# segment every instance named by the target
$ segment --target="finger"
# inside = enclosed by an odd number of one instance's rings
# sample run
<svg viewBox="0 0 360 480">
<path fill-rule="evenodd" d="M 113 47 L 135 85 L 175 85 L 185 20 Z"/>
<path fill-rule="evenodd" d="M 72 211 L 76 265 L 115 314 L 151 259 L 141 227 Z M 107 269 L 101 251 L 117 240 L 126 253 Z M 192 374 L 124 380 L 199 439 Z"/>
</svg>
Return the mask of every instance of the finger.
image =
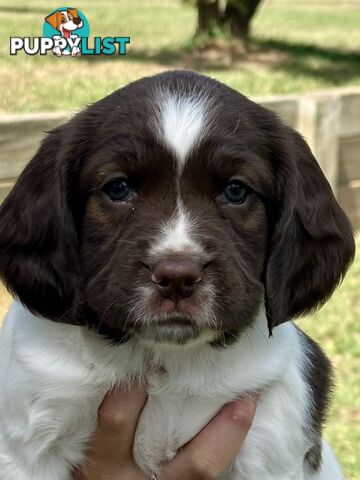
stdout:
<svg viewBox="0 0 360 480">
<path fill-rule="evenodd" d="M 164 467 L 164 478 L 175 480 L 182 478 L 217 478 L 224 470 L 239 451 L 251 426 L 255 414 L 256 406 L 255 399 L 248 397 L 239 399 L 224 406 L 218 414 L 210 421 L 206 427 L 202 430 L 182 449 L 171 463 Z"/>
<path fill-rule="evenodd" d="M 131 447 L 139 416 L 147 398 L 143 384 L 136 384 L 130 387 L 126 386 L 120 387 L 108 393 L 105 397 L 99 409 L 98 424 L 98 431 L 103 436 L 108 434 L 121 436 L 122 443 L 129 443 Z"/>
<path fill-rule="evenodd" d="M 132 455 L 132 446 L 138 419 L 146 400 L 146 393 L 143 385 L 139 384 L 131 386 L 123 386 L 113 390 L 106 395 L 99 409 L 98 416 L 98 425 L 89 445 L 87 453 L 87 459 L 84 465 L 74 473 L 74 478 L 81 480 L 85 480 L 93 478 L 114 478 L 114 472 L 127 472 L 127 476 L 118 474 L 116 478 L 132 478 L 129 473 L 136 472 L 135 478 L 139 478 L 140 470 L 136 467 Z"/>
</svg>

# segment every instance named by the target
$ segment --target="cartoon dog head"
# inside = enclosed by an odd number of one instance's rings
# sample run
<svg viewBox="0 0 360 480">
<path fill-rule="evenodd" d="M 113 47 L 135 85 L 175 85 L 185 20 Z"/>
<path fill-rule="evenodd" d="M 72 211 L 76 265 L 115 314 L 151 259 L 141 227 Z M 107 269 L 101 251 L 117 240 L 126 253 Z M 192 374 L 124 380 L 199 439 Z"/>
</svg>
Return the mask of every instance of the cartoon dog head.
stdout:
<svg viewBox="0 0 360 480">
<path fill-rule="evenodd" d="M 67 10 L 61 10 L 57 11 L 50 15 L 45 18 L 45 21 L 49 23 L 52 27 L 60 32 L 64 38 L 69 38 L 73 31 L 83 26 L 83 21 L 79 18 L 77 9 L 68 8 Z"/>
</svg>

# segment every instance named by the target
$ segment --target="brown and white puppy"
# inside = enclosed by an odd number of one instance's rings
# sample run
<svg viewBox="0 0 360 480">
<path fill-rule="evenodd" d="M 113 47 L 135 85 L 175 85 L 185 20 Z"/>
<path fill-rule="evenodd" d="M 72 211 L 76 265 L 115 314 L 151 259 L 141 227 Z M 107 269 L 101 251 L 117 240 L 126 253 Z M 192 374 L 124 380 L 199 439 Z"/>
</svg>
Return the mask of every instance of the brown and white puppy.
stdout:
<svg viewBox="0 0 360 480">
<path fill-rule="evenodd" d="M 150 396 L 141 418 L 133 453 L 145 472 L 159 471 L 160 463 L 170 457 L 204 425 L 226 401 L 251 390 L 261 391 L 255 423 L 241 451 L 224 479 L 339 479 L 343 477 L 327 445 L 320 440 L 331 380 L 329 363 L 317 345 L 291 323 L 291 318 L 309 313 L 326 301 L 341 280 L 355 253 L 352 226 L 335 200 L 330 187 L 304 140 L 267 110 L 220 83 L 195 73 L 174 71 L 135 82 L 91 106 L 49 135 L 25 170 L 0 210 L 0 270 L 7 287 L 18 297 L 7 318 L 0 344 L 1 399 L 0 404 L 0 465 L 8 480 L 66 480 L 72 467 L 83 461 L 84 447 L 95 426 L 97 408 L 105 392 L 116 383 L 146 375 Z"/>
</svg>

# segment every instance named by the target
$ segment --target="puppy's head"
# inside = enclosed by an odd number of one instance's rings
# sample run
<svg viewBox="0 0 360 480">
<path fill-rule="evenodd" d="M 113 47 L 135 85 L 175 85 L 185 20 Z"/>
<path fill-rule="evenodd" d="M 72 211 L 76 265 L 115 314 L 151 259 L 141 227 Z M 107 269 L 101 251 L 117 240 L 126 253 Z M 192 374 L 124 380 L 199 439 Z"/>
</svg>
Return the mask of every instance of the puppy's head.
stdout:
<svg viewBox="0 0 360 480">
<path fill-rule="evenodd" d="M 343 276 L 354 254 L 352 227 L 332 194 L 330 187 L 306 144 L 299 135 L 284 125 L 270 112 L 216 81 L 188 72 L 170 72 L 135 82 L 95 104 L 49 135 L 23 173 L 2 207 L 0 214 L 0 270 L 7 286 L 31 310 L 51 320 L 88 325 L 120 342 L 133 335 L 146 339 L 184 343 L 198 336 L 218 343 L 235 337 L 254 320 L 261 307 L 265 304 L 270 329 L 292 318 L 312 311 L 327 299 Z"/>
<path fill-rule="evenodd" d="M 83 26 L 83 22 L 79 16 L 77 9 L 72 9 L 70 8 L 66 10 L 61 10 L 57 11 L 50 15 L 45 18 L 45 21 L 51 25 L 55 29 L 61 32 L 65 38 L 69 38 L 73 31 Z"/>
</svg>

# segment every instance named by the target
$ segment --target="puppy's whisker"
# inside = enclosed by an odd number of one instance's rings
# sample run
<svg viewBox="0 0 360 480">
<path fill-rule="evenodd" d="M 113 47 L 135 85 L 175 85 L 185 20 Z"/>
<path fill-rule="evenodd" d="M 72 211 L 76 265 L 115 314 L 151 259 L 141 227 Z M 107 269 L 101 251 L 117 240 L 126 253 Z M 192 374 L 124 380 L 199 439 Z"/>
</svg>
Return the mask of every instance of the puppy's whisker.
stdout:
<svg viewBox="0 0 360 480">
<path fill-rule="evenodd" d="M 106 319 L 106 315 L 107 313 L 114 304 L 115 302 L 114 300 L 107 305 L 101 315 L 100 320 L 97 326 L 96 332 L 98 333 L 100 330 Z"/>
<path fill-rule="evenodd" d="M 246 277 L 252 285 L 258 285 L 260 282 L 260 280 L 253 275 L 252 272 L 252 271 L 245 263 L 241 258 L 242 257 L 238 256 L 236 258 L 236 262 L 242 272 Z"/>
<path fill-rule="evenodd" d="M 124 323 L 124 329 L 126 330 L 127 327 L 130 320 L 133 315 L 134 311 L 136 311 L 137 307 L 137 306 L 136 302 L 135 305 L 132 307 L 131 307 L 129 311 L 126 319 Z M 137 316 L 134 317 L 135 322 L 136 322 Z"/>
<path fill-rule="evenodd" d="M 247 326 L 254 330 L 256 329 L 257 330 L 260 332 L 267 342 L 269 345 L 269 338 L 267 334 L 265 334 L 265 333 L 257 323 L 252 323 L 254 324 L 250 324 Z"/>
<path fill-rule="evenodd" d="M 122 243 L 131 245 L 136 247 L 138 246 L 136 242 L 128 240 L 122 239 L 117 239 L 116 243 Z"/>
<path fill-rule="evenodd" d="M 59 319 L 60 323 L 61 322 L 64 320 L 66 320 L 66 318 L 71 312 L 76 310 L 76 309 L 82 305 L 86 304 L 88 301 L 86 297 L 85 299 L 81 300 L 78 302 L 71 305 L 69 309 L 65 311 Z M 103 295 L 102 293 L 91 299 L 94 300 L 98 300 Z"/>
</svg>

